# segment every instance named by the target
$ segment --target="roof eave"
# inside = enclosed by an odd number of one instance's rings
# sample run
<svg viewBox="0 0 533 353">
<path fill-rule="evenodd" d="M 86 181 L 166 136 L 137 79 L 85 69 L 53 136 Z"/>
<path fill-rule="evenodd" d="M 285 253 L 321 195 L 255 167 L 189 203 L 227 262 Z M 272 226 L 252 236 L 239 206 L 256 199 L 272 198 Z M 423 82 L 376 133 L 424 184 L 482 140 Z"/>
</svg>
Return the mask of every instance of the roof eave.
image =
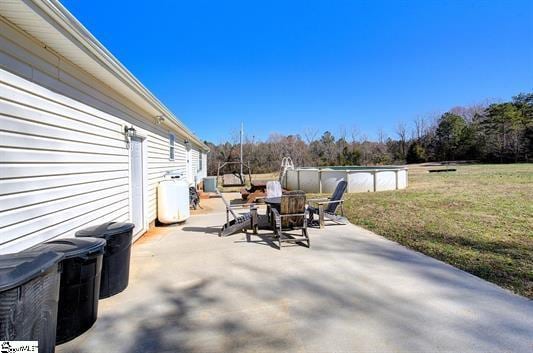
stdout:
<svg viewBox="0 0 533 353">
<path fill-rule="evenodd" d="M 22 0 L 33 12 L 34 16 L 39 16 L 43 18 L 62 34 L 60 40 L 69 41 L 86 56 L 85 60 L 91 60 L 107 71 L 107 75 L 101 75 L 98 79 L 109 86 L 114 88 L 119 93 L 134 102 L 142 101 L 144 108 L 149 113 L 165 116 L 172 127 L 190 140 L 205 152 L 210 151 L 208 147 L 193 133 L 124 66 L 60 3 L 55 0 Z M 26 28 L 22 28 L 27 32 L 37 38 L 57 53 L 62 55 L 61 50 L 55 49 L 53 44 L 48 45 L 38 33 L 33 33 Z M 75 64 L 82 69 L 91 72 L 78 63 Z"/>
</svg>

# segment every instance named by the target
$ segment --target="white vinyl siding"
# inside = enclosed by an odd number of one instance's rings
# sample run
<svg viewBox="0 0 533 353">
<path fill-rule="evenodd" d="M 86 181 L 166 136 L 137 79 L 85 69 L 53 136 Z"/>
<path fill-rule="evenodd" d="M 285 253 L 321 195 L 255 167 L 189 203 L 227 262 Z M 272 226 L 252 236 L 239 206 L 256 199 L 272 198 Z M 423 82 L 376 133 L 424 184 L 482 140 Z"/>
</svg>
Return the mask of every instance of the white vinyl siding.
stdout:
<svg viewBox="0 0 533 353">
<path fill-rule="evenodd" d="M 150 117 L 143 116 L 140 109 L 68 62 L 62 61 L 25 35 L 17 32 L 0 18 L 0 253 L 18 251 L 51 238 L 73 236 L 76 230 L 89 225 L 109 221 L 126 221 L 130 220 L 129 199 L 129 153 L 123 132 L 124 126 L 133 126 L 139 134 L 145 138 L 146 166 L 145 195 L 147 215 L 146 224 L 156 219 L 156 187 L 167 171 L 178 169 L 186 172 L 186 154 L 183 138 L 176 136 L 174 161 L 169 160 L 169 130 L 150 122 Z"/>
<path fill-rule="evenodd" d="M 191 154 L 192 171 L 193 175 L 189 177 L 190 182 L 196 181 L 197 183 L 201 182 L 204 177 L 207 176 L 206 170 L 207 166 L 206 161 L 207 156 L 195 147 L 194 146 L 190 152 Z"/>
<path fill-rule="evenodd" d="M 6 251 L 23 249 L 38 242 L 59 236 L 71 235 L 79 228 L 96 222 L 117 220 L 124 221 L 129 218 L 128 192 L 129 188 L 128 169 L 128 152 L 125 145 L 119 120 L 80 103 L 38 86 L 31 82 L 0 69 L 0 244 Z"/>
</svg>

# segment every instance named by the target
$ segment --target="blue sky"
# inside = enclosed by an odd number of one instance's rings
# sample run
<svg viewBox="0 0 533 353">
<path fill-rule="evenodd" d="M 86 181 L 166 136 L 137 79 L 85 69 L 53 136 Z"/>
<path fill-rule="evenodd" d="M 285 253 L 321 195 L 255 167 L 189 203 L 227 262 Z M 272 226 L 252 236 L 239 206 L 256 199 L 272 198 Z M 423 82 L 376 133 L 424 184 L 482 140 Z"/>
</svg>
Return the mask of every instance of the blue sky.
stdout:
<svg viewBox="0 0 533 353">
<path fill-rule="evenodd" d="M 373 139 L 380 128 L 392 137 L 398 121 L 408 123 L 416 117 L 445 111 L 453 106 L 477 103 L 488 99 L 505 100 L 520 92 L 533 91 L 533 1 L 470 1 L 466 0 L 384 1 L 174 1 L 62 0 L 63 4 L 141 81 L 201 138 L 217 143 L 229 139 L 243 120 L 247 136 L 263 140 L 272 132 L 287 134 L 301 133 L 307 129 L 329 130 L 335 133 L 342 129 L 350 131 L 355 127 Z"/>
</svg>

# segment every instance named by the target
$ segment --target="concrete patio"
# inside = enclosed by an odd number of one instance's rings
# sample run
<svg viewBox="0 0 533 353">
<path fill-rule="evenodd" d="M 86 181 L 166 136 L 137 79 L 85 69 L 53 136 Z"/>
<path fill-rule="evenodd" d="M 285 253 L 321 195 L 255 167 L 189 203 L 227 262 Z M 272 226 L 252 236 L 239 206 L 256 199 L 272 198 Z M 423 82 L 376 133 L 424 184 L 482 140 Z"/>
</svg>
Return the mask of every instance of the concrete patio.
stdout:
<svg viewBox="0 0 533 353">
<path fill-rule="evenodd" d="M 288 245 L 280 251 L 265 238 L 240 234 L 218 239 L 217 232 L 225 217 L 223 205 L 219 199 L 202 200 L 205 210 L 193 216 L 185 224 L 158 228 L 142 238 L 133 247 L 130 284 L 127 290 L 111 298 L 100 301 L 99 319 L 91 330 L 74 340 L 57 348 L 57 352 L 144 352 L 486 352 L 531 352 L 533 348 L 533 302 L 446 264 L 412 251 L 353 225 L 328 227 L 324 230 L 310 229 L 311 248 Z"/>
</svg>

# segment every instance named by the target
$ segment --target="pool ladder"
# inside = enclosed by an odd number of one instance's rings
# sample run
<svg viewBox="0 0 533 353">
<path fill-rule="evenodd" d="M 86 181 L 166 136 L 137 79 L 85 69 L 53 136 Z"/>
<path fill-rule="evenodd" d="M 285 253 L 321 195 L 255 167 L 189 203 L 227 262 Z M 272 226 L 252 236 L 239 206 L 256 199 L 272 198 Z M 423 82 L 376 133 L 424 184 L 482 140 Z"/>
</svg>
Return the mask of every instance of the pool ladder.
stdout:
<svg viewBox="0 0 533 353">
<path fill-rule="evenodd" d="M 287 156 L 282 158 L 279 181 L 283 186 L 283 181 L 285 177 L 287 170 L 294 170 L 294 164 L 291 158 L 292 157 Z"/>
</svg>

